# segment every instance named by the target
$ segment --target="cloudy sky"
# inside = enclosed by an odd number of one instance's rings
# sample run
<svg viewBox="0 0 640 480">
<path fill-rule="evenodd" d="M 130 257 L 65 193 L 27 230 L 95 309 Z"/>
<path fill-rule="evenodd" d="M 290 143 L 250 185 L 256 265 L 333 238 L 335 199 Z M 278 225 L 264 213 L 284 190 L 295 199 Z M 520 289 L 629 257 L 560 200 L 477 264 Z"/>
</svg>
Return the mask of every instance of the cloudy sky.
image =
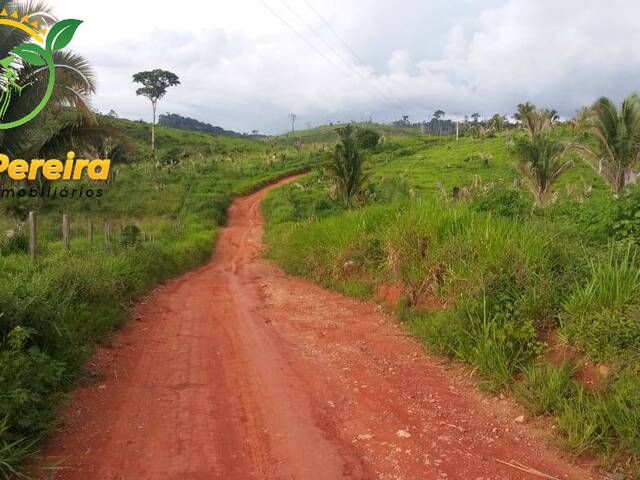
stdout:
<svg viewBox="0 0 640 480">
<path fill-rule="evenodd" d="M 189 2 L 137 0 L 128 2 L 99 2 L 84 0 L 55 0 L 57 17 L 84 19 L 72 47 L 90 59 L 98 73 L 99 90 L 93 104 L 101 111 L 116 110 L 121 117 L 151 119 L 149 102 L 135 95 L 136 86 L 130 80 L 134 72 L 161 67 L 179 74 L 183 85 L 171 90 L 160 106 L 160 112 L 174 112 L 235 130 L 279 133 L 289 128 L 288 112 L 297 112 L 300 127 L 372 117 L 376 121 L 391 121 L 406 113 L 415 121 L 426 119 L 438 108 L 455 117 L 475 112 L 512 114 L 516 104 L 526 100 L 559 110 L 564 116 L 571 116 L 579 106 L 591 103 L 602 94 L 618 99 L 640 88 L 640 27 L 640 2 L 633 0 L 236 0 L 227 2 L 198 0 Z"/>
</svg>

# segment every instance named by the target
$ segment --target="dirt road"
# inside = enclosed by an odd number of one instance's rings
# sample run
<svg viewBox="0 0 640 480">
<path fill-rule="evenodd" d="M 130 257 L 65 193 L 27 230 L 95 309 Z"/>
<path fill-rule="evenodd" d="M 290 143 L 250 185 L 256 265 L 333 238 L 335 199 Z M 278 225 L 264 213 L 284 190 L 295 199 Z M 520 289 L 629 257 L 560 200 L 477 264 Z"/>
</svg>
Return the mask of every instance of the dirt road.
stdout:
<svg viewBox="0 0 640 480">
<path fill-rule="evenodd" d="M 516 461 L 557 478 L 590 479 L 588 471 L 575 466 L 540 439 L 541 433 L 513 420 L 519 414 L 507 401 L 481 396 L 459 372 L 426 355 L 421 347 L 375 304 L 349 299 L 300 279 L 289 277 L 260 257 L 262 228 L 259 205 L 269 188 L 235 202 L 231 208 L 229 226 L 222 231 L 212 260 L 205 266 L 159 288 L 142 301 L 128 325 L 114 339 L 112 347 L 99 350 L 92 365 L 103 373 L 103 379 L 76 392 L 67 412 L 64 426 L 44 452 L 49 460 L 68 458 L 55 478 L 85 480 L 228 480 L 265 479 L 292 480 L 383 479 L 427 480 L 436 479 L 543 479 L 497 461 Z"/>
</svg>

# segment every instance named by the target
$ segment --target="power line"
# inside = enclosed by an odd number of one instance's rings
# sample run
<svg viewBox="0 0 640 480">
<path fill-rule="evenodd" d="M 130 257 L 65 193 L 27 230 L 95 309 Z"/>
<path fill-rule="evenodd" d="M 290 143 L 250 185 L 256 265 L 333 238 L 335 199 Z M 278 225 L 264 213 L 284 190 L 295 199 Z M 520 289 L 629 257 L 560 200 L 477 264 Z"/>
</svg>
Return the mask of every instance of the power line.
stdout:
<svg viewBox="0 0 640 480">
<path fill-rule="evenodd" d="M 324 24 L 338 39 L 360 64 L 366 64 L 358 55 L 349 45 L 337 32 L 330 24 L 314 7 L 308 0 L 305 0 L 309 7 Z"/>
<path fill-rule="evenodd" d="M 316 46 L 297 30 L 286 20 L 272 8 L 263 0 L 258 1 L 268 10 L 282 23 L 290 30 L 294 33 L 319 55 L 326 61 L 339 71 L 342 74 L 348 77 L 350 74 L 348 70 L 346 71 L 319 49 Z M 288 5 L 283 1 L 288 8 L 299 18 L 301 17 Z M 362 77 L 360 73 L 356 71 L 356 74 L 360 76 L 363 80 L 367 81 L 367 77 Z M 378 90 L 377 93 L 382 95 L 384 98 L 384 93 Z M 370 85 L 370 87 L 375 88 L 375 85 Z M 391 101 L 387 98 L 385 98 L 387 102 Z M 395 108 L 397 109 L 397 106 L 390 104 Z M 338 55 L 339 60 L 344 61 L 339 57 Z M 301 21 L 306 24 L 302 19 Z"/>
<path fill-rule="evenodd" d="M 319 12 L 311 3 L 309 0 L 305 0 L 308 6 L 321 21 L 334 35 L 344 46 L 350 53 L 356 61 L 358 63 L 366 65 L 366 63 L 347 42 L 331 25 Z M 405 109 L 410 110 L 398 97 L 393 89 L 385 79 L 381 77 L 381 80 L 397 103 Z"/>
<path fill-rule="evenodd" d="M 345 67 L 356 75 L 363 81 L 369 83 L 371 89 L 383 97 L 385 101 L 389 103 L 394 108 L 398 109 L 398 105 L 407 108 L 396 98 L 395 100 L 377 86 L 371 79 L 364 75 L 353 66 L 344 60 L 342 55 L 338 52 L 317 32 L 315 28 L 311 25 L 285 0 L 280 0 L 285 6 L 313 35 L 335 55 L 338 60 L 344 63 Z"/>
<path fill-rule="evenodd" d="M 326 41 L 317 32 L 308 22 L 291 7 L 289 3 L 284 0 L 279 0 L 284 4 L 287 9 L 293 13 L 300 22 L 306 26 L 317 39 L 321 42 L 334 54 L 339 58 L 341 58 L 341 55 Z"/>
<path fill-rule="evenodd" d="M 294 28 L 281 16 L 274 10 L 263 0 L 257 0 L 267 9 L 286 26 L 308 45 L 310 47 L 326 61 L 343 74 L 346 74 L 341 68 L 321 51 L 312 43 L 305 37 Z"/>
</svg>

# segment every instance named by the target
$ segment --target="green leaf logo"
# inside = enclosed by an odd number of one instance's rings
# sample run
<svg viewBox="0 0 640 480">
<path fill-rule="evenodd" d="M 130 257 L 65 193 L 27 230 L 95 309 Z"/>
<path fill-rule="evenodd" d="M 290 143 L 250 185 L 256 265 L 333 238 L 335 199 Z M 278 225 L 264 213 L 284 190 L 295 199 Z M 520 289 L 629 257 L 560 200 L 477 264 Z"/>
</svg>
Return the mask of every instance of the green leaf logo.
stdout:
<svg viewBox="0 0 640 480">
<path fill-rule="evenodd" d="M 53 56 L 54 52 L 64 49 L 72 40 L 77 29 L 83 22 L 75 19 L 67 19 L 58 22 L 52 26 L 46 38 L 45 48 L 35 43 L 24 43 L 13 49 L 10 56 L 0 60 L 0 66 L 5 70 L 0 76 L 0 82 L 4 86 L 0 91 L 0 131 L 19 127 L 34 119 L 46 106 L 54 91 L 56 76 L 56 69 Z M 12 94 L 20 95 L 23 89 L 33 84 L 19 85 L 19 77 L 16 70 L 11 67 L 16 57 L 21 58 L 24 63 L 37 67 L 45 67 L 48 73 L 46 81 L 46 89 L 40 102 L 31 112 L 20 118 L 3 124 L 2 120 L 10 105 Z"/>
<path fill-rule="evenodd" d="M 52 27 L 47 36 L 46 43 L 46 47 L 47 51 L 52 52 L 64 49 L 71 41 L 77 29 L 82 22 L 81 20 L 71 19 L 67 19 L 58 22 Z"/>
<path fill-rule="evenodd" d="M 43 48 L 38 45 L 30 43 L 25 43 L 27 44 L 21 44 L 10 52 L 22 58 L 26 62 L 32 65 L 37 66 L 43 66 L 47 65 L 47 59 L 48 54 Z"/>
</svg>

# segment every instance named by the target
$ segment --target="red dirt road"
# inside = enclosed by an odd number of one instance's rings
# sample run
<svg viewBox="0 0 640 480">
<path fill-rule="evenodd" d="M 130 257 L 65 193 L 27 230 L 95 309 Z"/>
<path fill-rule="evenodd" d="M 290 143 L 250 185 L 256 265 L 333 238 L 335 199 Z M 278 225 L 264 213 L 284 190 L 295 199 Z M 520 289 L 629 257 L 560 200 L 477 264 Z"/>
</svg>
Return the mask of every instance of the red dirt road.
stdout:
<svg viewBox="0 0 640 480">
<path fill-rule="evenodd" d="M 557 478 L 581 480 L 591 478 L 589 470 L 573 465 L 556 450 L 545 445 L 541 431 L 513 421 L 518 413 L 508 401 L 482 396 L 462 376 L 461 371 L 426 355 L 417 342 L 407 336 L 400 325 L 373 303 L 356 301 L 322 289 L 306 281 L 289 277 L 260 257 L 262 225 L 258 205 L 269 189 L 236 201 L 231 208 L 229 226 L 222 231 L 212 260 L 205 266 L 159 288 L 142 301 L 127 327 L 115 336 L 112 348 L 99 350 L 94 361 L 104 376 L 100 382 L 77 390 L 66 412 L 65 425 L 45 450 L 47 460 L 67 459 L 54 478 L 73 480 L 239 480 L 250 479 L 301 480 L 376 479 L 430 480 L 435 479 L 543 479 L 499 462 L 516 461 Z"/>
</svg>

